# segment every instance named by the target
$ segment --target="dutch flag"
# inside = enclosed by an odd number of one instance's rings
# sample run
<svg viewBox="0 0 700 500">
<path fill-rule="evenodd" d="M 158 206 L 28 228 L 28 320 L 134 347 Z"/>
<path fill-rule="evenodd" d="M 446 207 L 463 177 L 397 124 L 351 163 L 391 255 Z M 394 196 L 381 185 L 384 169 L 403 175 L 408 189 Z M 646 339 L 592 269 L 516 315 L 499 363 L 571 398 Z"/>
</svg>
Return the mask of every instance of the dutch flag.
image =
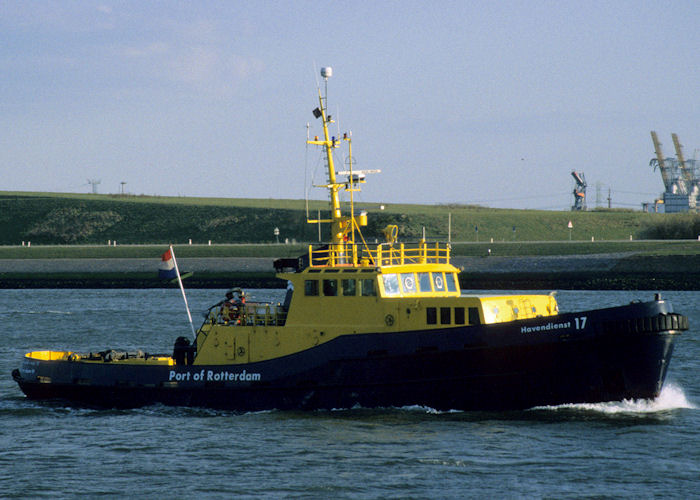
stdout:
<svg viewBox="0 0 700 500">
<path fill-rule="evenodd" d="M 164 279 L 173 279 L 177 277 L 177 272 L 175 266 L 173 255 L 171 249 L 168 249 L 161 257 L 161 262 L 159 266 L 159 278 Z"/>
</svg>

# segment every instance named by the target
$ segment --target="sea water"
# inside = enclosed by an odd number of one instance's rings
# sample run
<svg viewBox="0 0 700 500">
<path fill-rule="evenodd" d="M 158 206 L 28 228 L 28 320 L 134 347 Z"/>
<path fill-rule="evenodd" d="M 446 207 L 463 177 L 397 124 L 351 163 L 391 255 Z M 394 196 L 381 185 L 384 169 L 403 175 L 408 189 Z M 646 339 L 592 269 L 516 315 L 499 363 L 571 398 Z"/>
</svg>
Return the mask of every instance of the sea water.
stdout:
<svg viewBox="0 0 700 500">
<path fill-rule="evenodd" d="M 0 290 L 0 498 L 131 496 L 149 498 L 496 498 L 544 497 L 557 498 L 688 498 L 700 496 L 700 338 L 700 292 L 663 292 L 677 311 L 690 317 L 690 329 L 678 338 L 665 386 L 658 399 L 534 408 L 526 411 L 498 413 L 439 411 L 423 407 L 300 412 L 276 411 L 241 413 L 156 405 L 132 410 L 95 410 L 27 400 L 9 374 L 27 351 L 44 349 L 103 350 L 109 348 L 170 353 L 175 337 L 192 334 L 179 290 Z M 613 306 L 653 298 L 653 292 L 563 291 L 558 294 L 561 311 Z M 223 290 L 190 290 L 187 297 L 196 323 L 202 320 L 198 313 L 223 297 Z M 253 299 L 282 301 L 283 290 L 252 290 Z"/>
</svg>

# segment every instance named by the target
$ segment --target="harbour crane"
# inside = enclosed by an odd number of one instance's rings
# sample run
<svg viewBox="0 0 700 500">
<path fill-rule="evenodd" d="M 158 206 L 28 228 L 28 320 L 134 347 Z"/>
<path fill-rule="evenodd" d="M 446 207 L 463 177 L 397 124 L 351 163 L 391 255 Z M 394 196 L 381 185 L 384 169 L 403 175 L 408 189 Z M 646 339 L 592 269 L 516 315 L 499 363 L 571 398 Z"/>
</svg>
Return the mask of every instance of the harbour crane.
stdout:
<svg viewBox="0 0 700 500">
<path fill-rule="evenodd" d="M 655 131 L 651 131 L 651 135 L 654 145 L 656 157 L 650 161 L 650 165 L 655 168 L 657 165 L 660 171 L 666 192 L 673 193 L 677 191 L 681 193 L 685 193 L 685 183 L 675 179 L 672 171 L 672 165 L 667 165 L 662 152 L 661 144 Z"/>
<path fill-rule="evenodd" d="M 697 205 L 697 197 L 700 187 L 696 178 L 694 170 L 695 164 L 695 160 L 686 161 L 683 153 L 682 146 L 676 133 L 672 133 L 672 138 L 677 155 L 679 166 L 682 173 L 683 179 L 686 189 L 686 191 L 689 195 L 689 209 L 696 209 Z"/>
<path fill-rule="evenodd" d="M 585 200 L 587 184 L 585 180 L 585 175 L 581 172 L 572 171 L 571 174 L 575 181 L 576 185 L 573 190 L 574 200 L 574 204 L 571 208 L 572 211 L 578 211 L 585 210 L 586 208 Z"/>
<path fill-rule="evenodd" d="M 696 158 L 686 159 L 683 152 L 683 148 L 676 133 L 671 134 L 676 154 L 676 157 L 664 157 L 661 146 L 655 131 L 651 131 L 651 135 L 655 149 L 656 157 L 650 160 L 649 165 L 654 167 L 658 166 L 662 176 L 665 190 L 663 194 L 664 211 L 668 213 L 696 211 L 699 204 L 700 182 Z"/>
<path fill-rule="evenodd" d="M 692 170 L 685 160 L 684 155 L 682 150 L 682 146 L 679 141 L 678 137 L 676 133 L 672 133 L 672 138 L 677 155 L 678 161 L 683 177 L 688 192 L 692 189 L 692 187 L 694 180 L 694 176 Z"/>
</svg>

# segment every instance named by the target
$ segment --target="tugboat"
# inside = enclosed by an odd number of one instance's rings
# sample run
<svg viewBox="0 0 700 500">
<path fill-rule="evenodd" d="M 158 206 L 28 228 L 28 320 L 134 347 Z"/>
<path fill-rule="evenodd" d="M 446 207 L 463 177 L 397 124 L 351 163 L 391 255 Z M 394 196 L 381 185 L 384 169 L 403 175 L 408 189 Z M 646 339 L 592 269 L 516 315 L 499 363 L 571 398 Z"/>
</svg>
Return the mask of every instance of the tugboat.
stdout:
<svg viewBox="0 0 700 500">
<path fill-rule="evenodd" d="M 209 308 L 192 344 L 186 336 L 177 338 L 172 354 L 152 355 L 111 350 L 93 353 L 39 350 L 27 353 L 13 377 L 31 400 L 56 399 L 93 407 L 135 407 L 153 404 L 207 407 L 240 411 L 424 406 L 439 410 L 518 410 L 539 406 L 657 397 L 662 389 L 677 335 L 688 328 L 688 317 L 674 313 L 672 305 L 657 294 L 654 300 L 601 309 L 569 313 L 560 312 L 554 295 L 462 295 L 458 278 L 459 270 L 450 263 L 450 245 L 421 240 L 414 243 L 397 242 L 397 226 L 388 226 L 384 231 L 385 241 L 371 246 L 360 232 L 368 223 L 365 211 L 355 215 L 353 196 L 370 172 L 353 170 L 351 135 L 330 136 L 327 100 L 319 90 L 314 116 L 321 121 L 323 137 L 306 138 L 308 143 L 322 148 L 327 168 L 330 214 L 328 220 L 306 220 L 310 223 L 330 222 L 330 243 L 313 248 L 297 259 L 276 260 L 277 277 L 287 282 L 287 295 L 282 303 L 247 302 L 243 290 L 233 289 L 224 300 Z M 347 143 L 349 171 L 335 172 L 333 151 Z M 350 194 L 349 215 L 341 212 L 340 191 Z M 332 69 L 324 67 L 321 73 L 327 83 Z"/>
</svg>

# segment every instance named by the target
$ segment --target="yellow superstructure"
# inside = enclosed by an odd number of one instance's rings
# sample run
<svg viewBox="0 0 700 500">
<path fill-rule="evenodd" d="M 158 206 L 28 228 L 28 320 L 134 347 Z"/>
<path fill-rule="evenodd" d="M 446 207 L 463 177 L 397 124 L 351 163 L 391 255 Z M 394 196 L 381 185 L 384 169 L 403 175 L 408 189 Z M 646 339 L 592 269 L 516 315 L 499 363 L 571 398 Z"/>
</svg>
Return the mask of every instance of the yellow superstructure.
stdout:
<svg viewBox="0 0 700 500">
<path fill-rule="evenodd" d="M 383 334 L 405 331 L 436 330 L 463 326 L 503 322 L 540 316 L 550 316 L 557 313 L 556 299 L 549 295 L 461 296 L 458 279 L 458 269 L 446 262 L 435 262 L 444 259 L 445 248 L 427 248 L 420 242 L 418 250 L 421 262 L 411 262 L 413 252 L 403 246 L 398 250 L 374 249 L 374 255 L 388 253 L 393 255 L 387 265 L 369 266 L 336 264 L 337 255 L 329 257 L 327 265 L 317 263 L 297 272 L 278 273 L 278 277 L 288 281 L 288 298 L 284 303 L 271 304 L 251 303 L 240 305 L 240 315 L 232 321 L 222 317 L 221 310 L 213 310 L 198 336 L 196 364 L 235 364 L 269 360 L 312 348 L 342 335 Z"/>
<path fill-rule="evenodd" d="M 300 258 L 304 263 L 294 272 L 280 272 L 277 277 L 288 281 L 287 299 L 279 304 L 239 304 L 233 317 L 228 309 L 213 310 L 197 335 L 197 355 L 194 364 L 240 364 L 270 360 L 310 349 L 343 335 L 384 334 L 407 331 L 434 330 L 508 321 L 557 314 L 555 297 L 544 295 L 512 295 L 500 297 L 461 296 L 458 278 L 459 270 L 450 264 L 450 245 L 421 241 L 415 244 L 398 243 L 396 225 L 385 228 L 386 243 L 369 246 L 361 234 L 361 227 L 368 225 L 366 212 L 355 217 L 353 195 L 365 181 L 365 174 L 379 171 L 353 171 L 351 133 L 338 137 L 331 136 L 328 125 L 333 122 L 327 112 L 325 101 L 319 89 L 319 106 L 313 114 L 322 121 L 323 136 L 307 140 L 308 144 L 321 146 L 326 159 L 328 183 L 322 186 L 330 192 L 330 219 L 307 219 L 309 223 L 331 223 L 331 243 L 320 248 L 309 247 L 308 253 Z M 348 145 L 348 172 L 335 172 L 333 153 L 345 141 Z M 339 193 L 342 189 L 350 194 L 350 215 L 342 215 Z M 339 174 L 347 175 L 347 181 L 338 181 Z"/>
</svg>

